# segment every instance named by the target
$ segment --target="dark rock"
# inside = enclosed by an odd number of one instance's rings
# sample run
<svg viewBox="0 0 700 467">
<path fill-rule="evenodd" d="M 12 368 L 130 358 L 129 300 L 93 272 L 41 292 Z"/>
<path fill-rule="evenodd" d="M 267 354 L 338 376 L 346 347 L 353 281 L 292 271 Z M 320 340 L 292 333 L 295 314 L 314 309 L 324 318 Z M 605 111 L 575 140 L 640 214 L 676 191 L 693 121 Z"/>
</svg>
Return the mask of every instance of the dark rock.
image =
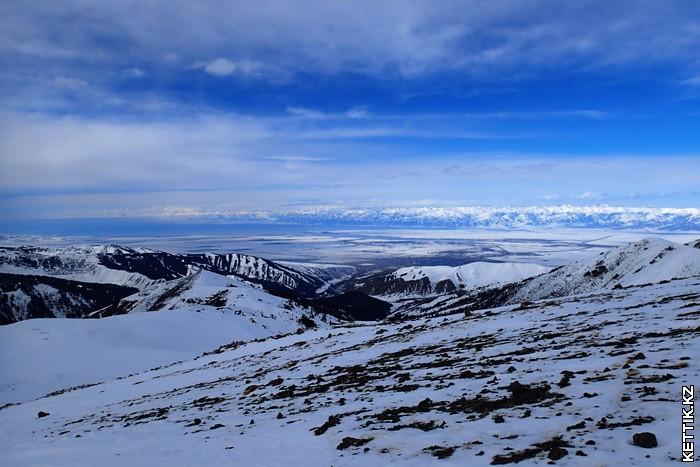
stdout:
<svg viewBox="0 0 700 467">
<path fill-rule="evenodd" d="M 586 425 L 584 421 L 582 421 L 578 423 L 567 427 L 566 430 L 569 431 L 578 429 L 582 429 L 586 427 Z"/>
<path fill-rule="evenodd" d="M 433 456 L 442 459 L 452 456 L 455 451 L 455 447 L 429 446 L 426 450 L 430 451 Z"/>
<path fill-rule="evenodd" d="M 331 415 L 325 423 L 319 427 L 313 429 L 315 435 L 318 436 L 323 434 L 330 428 L 335 426 L 339 424 L 341 419 L 340 415 Z"/>
<path fill-rule="evenodd" d="M 633 444 L 640 447 L 645 448 L 654 448 L 658 446 L 656 435 L 650 432 L 643 432 L 639 433 L 635 433 L 633 436 Z"/>
<path fill-rule="evenodd" d="M 46 417 L 46 416 L 50 415 L 50 413 L 42 411 L 40 411 L 37 413 L 37 417 L 40 418 Z"/>
<path fill-rule="evenodd" d="M 360 438 L 346 437 L 342 439 L 341 443 L 338 444 L 337 449 L 342 450 L 346 449 L 350 447 L 360 447 L 368 443 L 374 439 L 372 437 L 366 438 Z"/>
<path fill-rule="evenodd" d="M 555 446 L 550 450 L 547 456 L 550 459 L 555 461 L 560 459 L 568 455 L 568 451 L 564 448 Z"/>
</svg>

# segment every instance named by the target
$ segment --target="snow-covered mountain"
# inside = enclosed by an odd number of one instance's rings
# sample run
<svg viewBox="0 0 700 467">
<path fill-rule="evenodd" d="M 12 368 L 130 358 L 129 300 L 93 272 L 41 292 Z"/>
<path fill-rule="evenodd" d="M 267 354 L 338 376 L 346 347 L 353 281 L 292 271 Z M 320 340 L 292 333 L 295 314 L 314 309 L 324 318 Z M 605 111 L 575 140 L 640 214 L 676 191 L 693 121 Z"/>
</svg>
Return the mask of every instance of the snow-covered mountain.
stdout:
<svg viewBox="0 0 700 467">
<path fill-rule="evenodd" d="M 671 230 L 700 230 L 700 208 L 690 208 L 615 207 L 604 205 L 586 206 L 561 205 L 555 206 L 511 207 L 481 207 L 477 206 L 457 207 L 415 207 L 381 208 L 311 208 L 300 211 L 267 215 L 286 221 L 303 223 L 307 222 L 341 224 L 415 226 L 508 228 L 544 226 L 615 228 L 649 228 Z"/>
<path fill-rule="evenodd" d="M 475 262 L 455 267 L 449 266 L 418 266 L 401 268 L 389 273 L 371 275 L 358 280 L 358 288 L 371 295 L 392 298 L 397 298 L 463 292 L 474 290 L 478 288 L 519 281 L 526 278 L 547 272 L 552 268 L 530 263 L 510 263 Z"/>
<path fill-rule="evenodd" d="M 700 250 L 684 245 L 657 238 L 649 238 L 613 249 L 594 258 L 580 261 L 556 269 L 547 274 L 526 281 L 513 296 L 510 302 L 565 296 L 636 285 L 657 283 L 674 279 L 691 277 L 700 275 Z"/>
<path fill-rule="evenodd" d="M 0 273 L 7 273 L 27 275 L 48 276 L 61 279 L 85 282 L 121 285 L 140 289 L 154 283 L 153 279 L 139 272 L 132 272 L 111 268 L 103 264 L 101 259 L 113 255 L 123 255 L 155 253 L 155 250 L 125 248 L 113 245 L 90 247 L 76 247 L 54 248 L 27 246 L 11 247 L 0 247 Z"/>
<path fill-rule="evenodd" d="M 11 466 L 100 464 L 104 466 L 189 465 L 341 466 L 360 465 L 541 465 L 554 462 L 563 465 L 670 465 L 679 460 L 679 384 L 700 378 L 700 368 L 693 358 L 700 353 L 697 309 L 700 281 L 697 277 L 643 287 L 637 286 L 603 292 L 474 312 L 470 314 L 397 323 L 347 325 L 223 347 L 214 354 L 82 388 L 73 388 L 31 401 L 0 408 L 0 463 Z M 84 367 L 109 366 L 116 353 L 101 353 L 98 343 L 79 360 Z M 140 328 L 144 335 L 158 331 L 157 313 L 140 315 L 155 317 Z M 5 328 L 27 330 L 29 323 L 18 323 Z M 47 319 L 31 323 L 37 330 Z M 187 340 L 187 332 L 175 336 Z"/>
<path fill-rule="evenodd" d="M 160 280 L 171 280 L 187 276 L 193 267 L 226 275 L 233 275 L 265 284 L 270 287 L 283 287 L 305 295 L 312 295 L 318 288 L 327 288 L 330 282 L 336 281 L 353 273 L 355 268 L 348 266 L 317 264 L 313 265 L 287 262 L 279 263 L 255 256 L 240 254 L 172 254 L 167 252 L 143 248 L 131 248 L 113 245 L 90 247 L 45 248 L 41 247 L 0 247 L 0 272 L 20 274 L 45 275 L 74 280 L 116 284 L 141 288 Z"/>
<path fill-rule="evenodd" d="M 240 287 L 248 291 L 252 290 L 248 285 L 257 284 L 265 291 L 265 297 L 281 296 L 291 298 L 316 297 L 316 292 L 326 291 L 336 283 L 354 272 L 354 267 L 319 264 L 278 263 L 254 256 L 238 254 L 194 254 L 178 255 L 150 249 L 108 245 L 92 247 L 44 248 L 34 247 L 0 247 L 0 324 L 38 317 L 100 317 L 139 311 L 157 311 L 165 308 L 183 292 L 197 288 L 205 276 L 211 282 L 216 275 L 222 281 L 232 282 L 236 277 L 246 282 L 246 288 L 240 280 Z M 256 299 L 264 293 L 257 291 Z M 197 274 L 205 270 L 209 275 Z M 271 311 L 278 310 L 273 305 Z"/>
<path fill-rule="evenodd" d="M 627 287 L 659 283 L 675 279 L 700 276 L 700 249 L 657 238 L 648 238 L 603 252 L 591 258 L 584 259 L 523 280 L 464 291 L 449 290 L 423 297 L 410 296 L 393 301 L 394 305 L 390 319 L 401 320 L 423 316 L 446 315 L 505 305 L 618 289 Z"/>
</svg>

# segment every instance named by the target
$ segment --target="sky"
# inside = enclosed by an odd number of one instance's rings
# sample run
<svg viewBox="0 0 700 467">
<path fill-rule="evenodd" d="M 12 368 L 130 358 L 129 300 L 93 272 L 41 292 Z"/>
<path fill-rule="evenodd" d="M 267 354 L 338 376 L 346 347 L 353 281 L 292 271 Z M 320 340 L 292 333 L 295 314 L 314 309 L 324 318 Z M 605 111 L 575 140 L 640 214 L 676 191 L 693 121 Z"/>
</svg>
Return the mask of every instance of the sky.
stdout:
<svg viewBox="0 0 700 467">
<path fill-rule="evenodd" d="M 312 207 L 516 206 L 581 205 L 700 207 L 700 3 L 696 0 L 581 0 L 574 2 L 526 0 L 400 1 L 110 1 L 68 0 L 51 2 L 6 0 L 0 3 L 0 220 L 69 218 L 202 216 L 212 212 L 296 211 Z"/>
</svg>

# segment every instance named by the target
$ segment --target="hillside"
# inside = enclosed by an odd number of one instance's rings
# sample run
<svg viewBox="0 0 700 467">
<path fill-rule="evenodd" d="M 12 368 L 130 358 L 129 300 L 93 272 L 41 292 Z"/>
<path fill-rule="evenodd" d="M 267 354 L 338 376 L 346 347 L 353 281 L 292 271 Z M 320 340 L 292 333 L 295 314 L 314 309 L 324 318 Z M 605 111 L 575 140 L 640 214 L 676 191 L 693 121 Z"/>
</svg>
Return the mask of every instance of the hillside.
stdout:
<svg viewBox="0 0 700 467">
<path fill-rule="evenodd" d="M 176 460 L 181 466 L 206 464 L 339 466 L 350 465 L 482 465 L 505 464 L 531 465 L 559 458 L 564 465 L 596 465 L 609 463 L 612 451 L 621 463 L 663 465 L 678 460 L 678 383 L 698 379 L 700 370 L 692 356 L 700 354 L 700 331 L 697 321 L 700 281 L 696 278 L 580 296 L 571 302 L 565 298 L 477 312 L 471 315 L 368 326 L 343 326 L 239 345 L 191 361 L 0 409 L 0 458 L 5 465 L 71 464 L 148 465 Z M 634 433 L 653 432 L 659 445 L 652 450 L 631 445 Z M 86 365 L 104 364 L 103 358 L 97 353 L 84 355 Z"/>
</svg>

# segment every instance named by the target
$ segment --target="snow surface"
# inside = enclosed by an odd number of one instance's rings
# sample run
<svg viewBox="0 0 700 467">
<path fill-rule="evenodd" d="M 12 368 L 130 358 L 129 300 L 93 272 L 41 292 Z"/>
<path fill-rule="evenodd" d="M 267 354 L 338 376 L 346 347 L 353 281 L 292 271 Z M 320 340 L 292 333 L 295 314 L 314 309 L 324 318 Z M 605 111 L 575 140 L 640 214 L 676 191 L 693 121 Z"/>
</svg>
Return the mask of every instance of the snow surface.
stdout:
<svg viewBox="0 0 700 467">
<path fill-rule="evenodd" d="M 560 438 L 568 453 L 557 465 L 668 465 L 679 460 L 680 384 L 699 378 L 700 335 L 698 329 L 700 279 L 693 278 L 588 295 L 481 311 L 471 315 L 368 326 L 343 326 L 250 343 L 194 360 L 94 386 L 0 409 L 0 464 L 18 466 L 55 465 L 148 466 L 152 465 L 339 466 L 353 465 L 450 466 L 481 466 L 516 453 L 531 456 L 517 465 L 547 464 L 548 448 L 538 451 L 535 445 Z M 652 450 L 631 445 L 632 434 L 644 431 L 654 432 L 660 445 Z M 84 364 L 96 367 L 109 363 L 99 351 L 84 354 Z M 152 317 L 151 325 L 140 328 L 147 335 L 154 331 L 158 314 L 128 315 L 123 320 Z M 363 446 L 338 449 L 346 436 L 367 441 Z M 31 329 L 33 321 L 5 327 L 9 329 Z M 39 410 L 50 414 L 38 419 Z M 447 451 L 446 459 L 435 457 Z"/>
<path fill-rule="evenodd" d="M 27 401 L 63 388 L 100 382 L 182 360 L 190 359 L 204 352 L 234 340 L 255 337 L 263 337 L 267 334 L 245 324 L 240 316 L 220 311 L 199 312 L 192 310 L 174 311 L 115 316 L 102 319 L 36 319 L 0 326 L 0 404 Z"/>
</svg>

